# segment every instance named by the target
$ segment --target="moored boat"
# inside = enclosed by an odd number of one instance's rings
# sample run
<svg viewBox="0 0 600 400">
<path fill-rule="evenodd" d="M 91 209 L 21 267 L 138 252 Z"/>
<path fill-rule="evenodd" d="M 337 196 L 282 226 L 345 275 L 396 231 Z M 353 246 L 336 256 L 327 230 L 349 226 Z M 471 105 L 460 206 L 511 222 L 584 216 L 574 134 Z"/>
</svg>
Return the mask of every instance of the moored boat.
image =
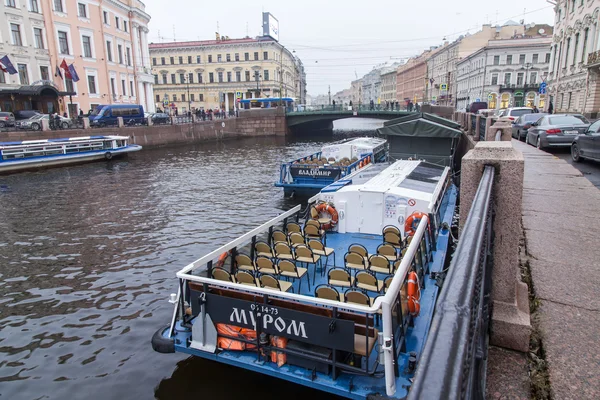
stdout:
<svg viewBox="0 0 600 400">
<path fill-rule="evenodd" d="M 41 140 L 32 140 L 17 142 L 0 142 L 0 173 L 9 173 L 25 170 L 59 166 L 75 163 L 80 163 L 104 159 L 107 160 L 133 152 L 141 150 L 142 146 L 129 143 L 129 136 L 90 136 L 88 137 L 79 137 Z"/>
<path fill-rule="evenodd" d="M 321 151 L 289 162 L 283 163 L 280 168 L 280 176 L 275 186 L 284 188 L 284 196 L 290 196 L 294 194 L 307 195 L 314 195 L 328 185 L 342 178 L 371 163 L 387 161 L 387 145 L 385 139 L 364 137 L 360 138 L 350 139 L 322 147 Z"/>
<path fill-rule="evenodd" d="M 169 297 L 174 308 L 170 324 L 158 330 L 152 339 L 153 348 L 162 353 L 180 352 L 235 366 L 352 399 L 382 398 L 401 399 L 407 395 L 429 330 L 438 293 L 437 279 L 443 271 L 449 247 L 450 231 L 458 192 L 451 180 L 450 169 L 421 161 L 399 161 L 393 164 L 370 164 L 333 183 L 309 200 L 307 213 L 297 206 L 195 261 L 177 272 L 179 291 Z"/>
</svg>

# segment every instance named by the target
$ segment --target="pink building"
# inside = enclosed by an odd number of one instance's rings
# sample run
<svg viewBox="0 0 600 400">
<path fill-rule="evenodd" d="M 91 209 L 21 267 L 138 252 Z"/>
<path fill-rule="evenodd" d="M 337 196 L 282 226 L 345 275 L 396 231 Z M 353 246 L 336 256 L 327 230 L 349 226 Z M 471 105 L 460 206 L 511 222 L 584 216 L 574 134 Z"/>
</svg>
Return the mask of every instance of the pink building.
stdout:
<svg viewBox="0 0 600 400">
<path fill-rule="evenodd" d="M 147 35 L 149 31 L 147 27 L 150 17 L 145 11 L 145 5 L 137 0 L 41 0 L 53 79 L 58 88 L 77 94 L 70 97 L 65 97 L 59 107 L 61 113 L 66 111 L 73 118 L 81 110 L 85 113 L 101 104 L 141 104 L 147 112 L 154 112 L 153 91 L 154 82 L 149 60 Z M 55 69 L 64 59 L 68 65 L 73 64 L 80 80 L 76 83 L 65 77 L 65 70 L 60 70 L 64 77 L 56 76 Z"/>
</svg>

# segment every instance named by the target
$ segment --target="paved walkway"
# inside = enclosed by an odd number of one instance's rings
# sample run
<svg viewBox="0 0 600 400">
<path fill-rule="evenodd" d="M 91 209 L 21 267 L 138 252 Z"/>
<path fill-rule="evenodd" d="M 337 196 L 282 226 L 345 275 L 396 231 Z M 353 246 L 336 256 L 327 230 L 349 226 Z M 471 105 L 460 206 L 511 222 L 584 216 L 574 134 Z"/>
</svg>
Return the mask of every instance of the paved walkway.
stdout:
<svg viewBox="0 0 600 400">
<path fill-rule="evenodd" d="M 549 371 L 553 399 L 600 399 L 600 191 L 576 169 L 565 161 L 547 153 L 513 140 L 513 145 L 525 155 L 525 170 L 523 196 L 523 225 L 534 290 L 541 303 L 535 315 L 542 339 Z"/>
</svg>

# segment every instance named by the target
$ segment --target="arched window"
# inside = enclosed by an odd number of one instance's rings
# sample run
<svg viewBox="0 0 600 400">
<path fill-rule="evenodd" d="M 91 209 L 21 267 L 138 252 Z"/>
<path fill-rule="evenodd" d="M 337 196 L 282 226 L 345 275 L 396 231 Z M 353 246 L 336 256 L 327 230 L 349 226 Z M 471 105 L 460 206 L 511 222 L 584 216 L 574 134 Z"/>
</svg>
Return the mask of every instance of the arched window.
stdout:
<svg viewBox="0 0 600 400">
<path fill-rule="evenodd" d="M 497 107 L 497 99 L 498 95 L 495 93 L 491 93 L 489 96 L 489 101 L 488 108 L 492 109 L 496 109 Z"/>
<path fill-rule="evenodd" d="M 501 109 L 508 108 L 510 104 L 510 94 L 508 93 L 502 93 L 501 98 L 501 102 L 500 107 Z"/>
<path fill-rule="evenodd" d="M 529 92 L 528 94 L 527 92 L 526 102 L 525 106 L 530 107 L 532 108 L 535 104 L 535 99 L 536 95 L 535 92 Z"/>
</svg>

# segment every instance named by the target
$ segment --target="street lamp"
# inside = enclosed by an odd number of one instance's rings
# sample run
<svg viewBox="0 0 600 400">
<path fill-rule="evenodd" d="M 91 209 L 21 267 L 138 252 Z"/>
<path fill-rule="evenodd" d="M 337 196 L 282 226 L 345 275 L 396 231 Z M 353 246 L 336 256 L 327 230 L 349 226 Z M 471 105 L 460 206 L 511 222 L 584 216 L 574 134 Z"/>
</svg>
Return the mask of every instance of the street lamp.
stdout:
<svg viewBox="0 0 600 400">
<path fill-rule="evenodd" d="M 527 78 L 528 72 L 531 68 L 532 70 L 533 64 L 531 63 L 525 63 L 523 67 L 520 68 L 525 70 L 525 71 L 524 89 L 528 88 L 527 87 Z"/>
<path fill-rule="evenodd" d="M 184 80 L 183 80 L 186 85 L 187 91 L 187 92 L 188 112 L 191 113 L 191 103 L 189 87 L 190 81 L 189 82 L 189 77 L 186 73 L 186 75 L 184 75 Z"/>
<path fill-rule="evenodd" d="M 255 70 L 254 73 L 257 86 L 256 90 L 257 94 L 257 99 L 259 96 L 260 91 L 259 88 L 259 79 L 262 78 L 262 75 L 260 75 L 258 70 Z"/>
</svg>

